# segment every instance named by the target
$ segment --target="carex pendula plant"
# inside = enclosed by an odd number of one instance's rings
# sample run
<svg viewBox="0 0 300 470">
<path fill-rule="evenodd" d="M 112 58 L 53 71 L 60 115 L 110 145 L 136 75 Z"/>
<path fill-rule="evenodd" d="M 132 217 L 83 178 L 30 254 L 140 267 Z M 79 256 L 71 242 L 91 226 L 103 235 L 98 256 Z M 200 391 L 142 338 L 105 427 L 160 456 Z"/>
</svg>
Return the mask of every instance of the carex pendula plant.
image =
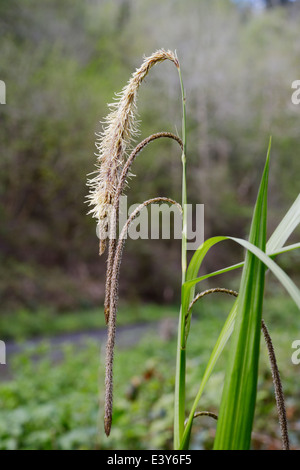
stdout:
<svg viewBox="0 0 300 470">
<path fill-rule="evenodd" d="M 186 100 L 179 60 L 176 53 L 162 49 L 145 58 L 141 66 L 132 75 L 128 83 L 117 97 L 117 101 L 111 105 L 111 112 L 106 118 L 103 133 L 97 135 L 97 169 L 87 183 L 90 187 L 89 202 L 92 207 L 90 213 L 97 219 L 100 241 L 99 252 L 101 256 L 108 246 L 104 313 L 108 328 L 106 351 L 105 408 L 104 426 L 106 434 L 110 434 L 113 416 L 113 366 L 116 326 L 120 267 L 125 240 L 130 226 L 144 207 L 163 201 L 177 206 L 182 215 L 181 260 L 182 271 L 181 290 L 181 303 L 179 312 L 174 401 L 174 449 L 188 449 L 194 419 L 203 415 L 217 419 L 217 428 L 213 449 L 230 450 L 249 449 L 255 409 L 261 330 L 268 350 L 281 432 L 283 449 L 289 450 L 289 439 L 283 391 L 273 345 L 268 329 L 262 317 L 266 271 L 272 272 L 300 308 L 300 290 L 274 260 L 277 255 L 299 248 L 300 244 L 286 245 L 287 240 L 300 222 L 300 194 L 267 242 L 267 198 L 271 140 L 252 218 L 249 240 L 228 236 L 211 237 L 202 243 L 187 264 L 187 192 L 186 173 L 187 151 L 186 116 Z M 141 203 L 130 216 L 122 229 L 117 234 L 120 198 L 124 192 L 131 168 L 137 156 L 153 141 L 162 138 L 173 139 L 180 147 L 182 166 L 182 199 L 180 204 L 167 197 L 155 197 Z M 171 61 L 177 69 L 182 101 L 182 138 L 169 132 L 162 132 L 151 135 L 132 148 L 133 140 L 137 137 L 136 112 L 137 98 L 139 87 L 153 66 L 167 60 Z M 205 296 L 212 294 L 224 294 L 236 297 L 235 303 L 226 320 L 206 366 L 204 373 L 199 379 L 199 389 L 191 409 L 186 411 L 186 348 L 190 331 L 193 306 Z M 218 360 L 231 336 L 224 386 L 218 416 L 211 412 L 198 410 L 202 394 Z M 199 277 L 199 270 L 209 250 L 219 243 L 228 243 L 229 241 L 237 243 L 245 249 L 245 258 L 242 262 Z M 242 270 L 239 292 L 219 287 L 195 294 L 196 288 L 202 281 L 238 269 Z"/>
</svg>

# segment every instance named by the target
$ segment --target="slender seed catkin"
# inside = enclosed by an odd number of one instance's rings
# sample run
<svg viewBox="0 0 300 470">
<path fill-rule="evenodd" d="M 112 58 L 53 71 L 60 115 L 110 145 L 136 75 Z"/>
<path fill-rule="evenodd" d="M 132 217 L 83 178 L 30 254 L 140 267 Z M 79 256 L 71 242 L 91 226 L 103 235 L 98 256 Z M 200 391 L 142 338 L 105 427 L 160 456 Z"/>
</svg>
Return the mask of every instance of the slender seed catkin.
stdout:
<svg viewBox="0 0 300 470">
<path fill-rule="evenodd" d="M 136 158 L 145 147 L 155 140 L 162 138 L 168 138 L 177 142 L 183 150 L 183 144 L 181 139 L 177 136 L 169 132 L 160 132 L 149 136 L 139 143 L 131 153 L 123 167 L 119 180 L 118 187 L 117 187 L 114 200 L 112 216 L 110 222 L 115 234 L 116 234 L 119 217 L 119 206 L 120 198 L 123 192 L 131 166 Z M 108 324 L 110 308 L 110 291 L 112 270 L 116 247 L 116 241 L 114 237 L 111 237 L 109 241 L 108 257 L 107 261 L 106 280 L 105 293 L 104 310 L 106 323 Z"/>
<path fill-rule="evenodd" d="M 164 202 L 176 205 L 182 214 L 182 208 L 177 202 L 169 198 L 163 197 L 157 197 L 152 199 L 145 201 L 134 210 L 128 219 L 122 230 L 116 247 L 111 279 L 110 296 L 110 312 L 108 326 L 108 334 L 106 348 L 106 365 L 105 388 L 105 408 L 104 427 L 106 435 L 109 436 L 112 422 L 113 396 L 113 371 L 114 353 L 116 330 L 116 320 L 118 300 L 119 280 L 119 276 L 123 249 L 127 233 L 130 226 L 134 220 L 144 207 L 160 202 Z"/>
<path fill-rule="evenodd" d="M 106 246 L 107 232 L 109 228 L 109 220 L 111 208 L 114 202 L 115 195 L 124 161 L 126 156 L 126 152 L 132 140 L 137 134 L 137 126 L 135 116 L 137 95 L 140 85 L 152 67 L 156 64 L 163 61 L 168 60 L 172 61 L 178 69 L 179 63 L 176 54 L 171 51 L 167 51 L 160 49 L 148 57 L 145 57 L 141 67 L 134 72 L 129 81 L 122 91 L 118 96 L 118 100 L 109 106 L 111 110 L 110 114 L 106 117 L 105 122 L 106 126 L 103 133 L 99 134 L 95 144 L 98 152 L 97 153 L 96 175 L 88 180 L 88 184 L 90 191 L 88 198 L 89 203 L 92 207 L 89 213 L 98 220 L 100 241 L 99 252 L 100 256 L 104 253 Z"/>
</svg>

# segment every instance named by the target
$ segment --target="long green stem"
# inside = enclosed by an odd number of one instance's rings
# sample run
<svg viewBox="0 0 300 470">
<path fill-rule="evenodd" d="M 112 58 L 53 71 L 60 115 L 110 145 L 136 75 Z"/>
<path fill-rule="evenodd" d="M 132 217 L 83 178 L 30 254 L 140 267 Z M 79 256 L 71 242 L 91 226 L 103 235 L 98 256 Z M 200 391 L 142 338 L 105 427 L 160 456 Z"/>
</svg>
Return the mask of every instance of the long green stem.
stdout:
<svg viewBox="0 0 300 470">
<path fill-rule="evenodd" d="M 177 358 L 176 369 L 175 396 L 174 425 L 174 449 L 179 449 L 184 430 L 185 410 L 185 386 L 186 364 L 185 330 L 185 315 L 181 308 L 180 313 L 178 329 Z M 186 101 L 182 77 L 180 67 L 178 68 L 182 95 L 182 110 L 183 114 L 182 121 L 182 139 L 183 143 L 182 160 L 182 208 L 183 212 L 182 219 L 182 286 L 186 280 L 187 260 L 187 198 L 186 175 Z"/>
</svg>

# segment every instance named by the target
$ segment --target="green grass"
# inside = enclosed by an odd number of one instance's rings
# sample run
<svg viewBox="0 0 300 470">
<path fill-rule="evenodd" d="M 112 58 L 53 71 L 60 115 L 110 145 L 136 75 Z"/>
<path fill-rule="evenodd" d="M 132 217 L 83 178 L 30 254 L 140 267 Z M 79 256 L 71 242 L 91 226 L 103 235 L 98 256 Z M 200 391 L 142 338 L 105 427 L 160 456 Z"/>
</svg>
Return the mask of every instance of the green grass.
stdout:
<svg viewBox="0 0 300 470">
<path fill-rule="evenodd" d="M 225 450 L 249 449 L 251 444 L 251 435 L 255 410 L 258 376 L 258 370 L 260 346 L 260 337 L 265 283 L 266 266 L 255 255 L 248 251 L 246 255 L 236 307 L 236 319 L 230 351 L 230 355 L 226 370 L 225 382 L 221 402 L 214 448 Z M 267 207 L 267 197 L 269 166 L 269 152 L 256 203 L 250 232 L 249 241 L 264 252 L 266 251 Z"/>
<path fill-rule="evenodd" d="M 103 346 L 94 341 L 87 342 L 84 348 L 65 347 L 63 360 L 58 362 L 49 358 L 50 346 L 46 344 L 8 359 L 12 369 L 13 379 L 0 384 L 0 449 L 171 449 L 173 432 L 173 391 L 174 387 L 176 338 L 166 342 L 152 335 L 145 338 L 137 345 L 130 349 L 116 351 L 115 373 L 115 397 L 114 418 L 111 436 L 108 440 L 104 435 L 102 420 L 104 399 L 103 395 L 104 369 Z M 288 412 L 292 423 L 291 434 L 292 442 L 296 447 L 300 445 L 300 432 L 296 430 L 300 417 L 298 382 L 295 378 L 299 373 L 299 367 L 291 364 L 291 343 L 300 336 L 300 320 L 297 308 L 292 301 L 283 296 L 266 299 L 263 315 L 273 337 L 287 399 Z M 228 311 L 234 300 L 216 297 L 204 299 L 196 308 L 197 318 L 192 324 L 188 345 L 187 376 L 187 411 L 189 411 L 199 386 L 199 381 Z M 279 435 L 271 376 L 269 371 L 267 355 L 262 342 L 256 415 L 254 422 L 254 430 L 258 435 L 253 442 L 256 448 L 268 448 L 278 445 Z M 226 347 L 201 399 L 198 409 L 218 412 L 228 351 Z M 198 418 L 194 422 L 190 448 L 211 448 L 216 424 L 208 418 Z M 163 318 L 168 308 L 147 306 L 149 316 Z M 39 354 L 41 359 L 33 362 L 30 356 Z M 146 310 L 144 305 L 139 309 L 141 317 Z M 98 401 L 100 383 L 100 413 Z M 101 358 L 99 371 L 99 353 L 101 349 Z"/>
<path fill-rule="evenodd" d="M 204 279 L 241 267 L 241 263 L 201 277 L 196 277 L 207 252 L 216 244 L 230 239 L 246 248 L 246 255 L 243 267 L 238 297 L 225 322 L 221 333 L 216 342 L 204 373 L 184 430 L 175 431 L 175 448 L 188 449 L 192 427 L 197 406 L 214 368 L 233 331 L 233 337 L 230 348 L 230 354 L 226 367 L 225 381 L 218 420 L 214 450 L 249 450 L 251 443 L 251 437 L 256 401 L 263 301 L 265 292 L 265 276 L 267 267 L 274 274 L 300 309 L 300 291 L 291 279 L 272 259 L 276 252 L 269 249 L 286 251 L 299 248 L 299 244 L 284 247 L 284 244 L 299 223 L 300 201 L 298 197 L 267 243 L 267 205 L 269 166 L 271 143 L 270 139 L 265 166 L 252 218 L 249 241 L 232 237 L 222 236 L 210 238 L 201 244 L 194 254 L 188 266 L 185 281 L 182 286 L 182 298 L 181 302 L 179 335 L 178 351 L 185 354 L 192 312 L 192 308 L 188 307 L 193 299 L 195 286 Z M 175 402 L 175 418 L 177 404 L 184 400 L 185 374 L 184 369 L 177 360 L 180 369 L 184 377 L 181 381 L 183 390 Z M 285 422 L 284 399 L 276 393 L 277 401 L 282 403 L 279 421 Z M 289 449 L 287 425 L 286 424 L 283 438 L 285 451 Z M 272 368 L 276 366 L 272 361 Z M 176 357 L 181 357 L 178 352 Z"/>
</svg>

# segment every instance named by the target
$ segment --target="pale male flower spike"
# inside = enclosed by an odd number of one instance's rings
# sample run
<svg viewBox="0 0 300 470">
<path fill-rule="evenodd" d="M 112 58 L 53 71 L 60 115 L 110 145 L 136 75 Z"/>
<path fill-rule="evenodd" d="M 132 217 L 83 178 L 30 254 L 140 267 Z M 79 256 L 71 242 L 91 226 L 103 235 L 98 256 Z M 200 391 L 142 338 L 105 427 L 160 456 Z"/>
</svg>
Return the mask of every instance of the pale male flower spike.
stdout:
<svg viewBox="0 0 300 470">
<path fill-rule="evenodd" d="M 89 205 L 93 206 L 89 213 L 98 220 L 100 244 L 99 249 L 100 256 L 105 252 L 109 217 L 111 208 L 114 202 L 116 192 L 126 153 L 132 139 L 137 133 L 137 129 L 135 117 L 137 93 L 140 85 L 143 80 L 147 75 L 152 66 L 159 62 L 166 60 L 171 60 L 178 69 L 179 63 L 176 54 L 171 51 L 167 51 L 160 49 L 148 57 L 145 57 L 142 66 L 133 73 L 128 83 L 119 95 L 117 102 L 109 105 L 111 111 L 105 120 L 106 126 L 103 132 L 98 137 L 95 144 L 98 151 L 97 155 L 96 176 L 88 180 L 88 185 L 90 188 L 90 194 L 88 195 Z"/>
</svg>

